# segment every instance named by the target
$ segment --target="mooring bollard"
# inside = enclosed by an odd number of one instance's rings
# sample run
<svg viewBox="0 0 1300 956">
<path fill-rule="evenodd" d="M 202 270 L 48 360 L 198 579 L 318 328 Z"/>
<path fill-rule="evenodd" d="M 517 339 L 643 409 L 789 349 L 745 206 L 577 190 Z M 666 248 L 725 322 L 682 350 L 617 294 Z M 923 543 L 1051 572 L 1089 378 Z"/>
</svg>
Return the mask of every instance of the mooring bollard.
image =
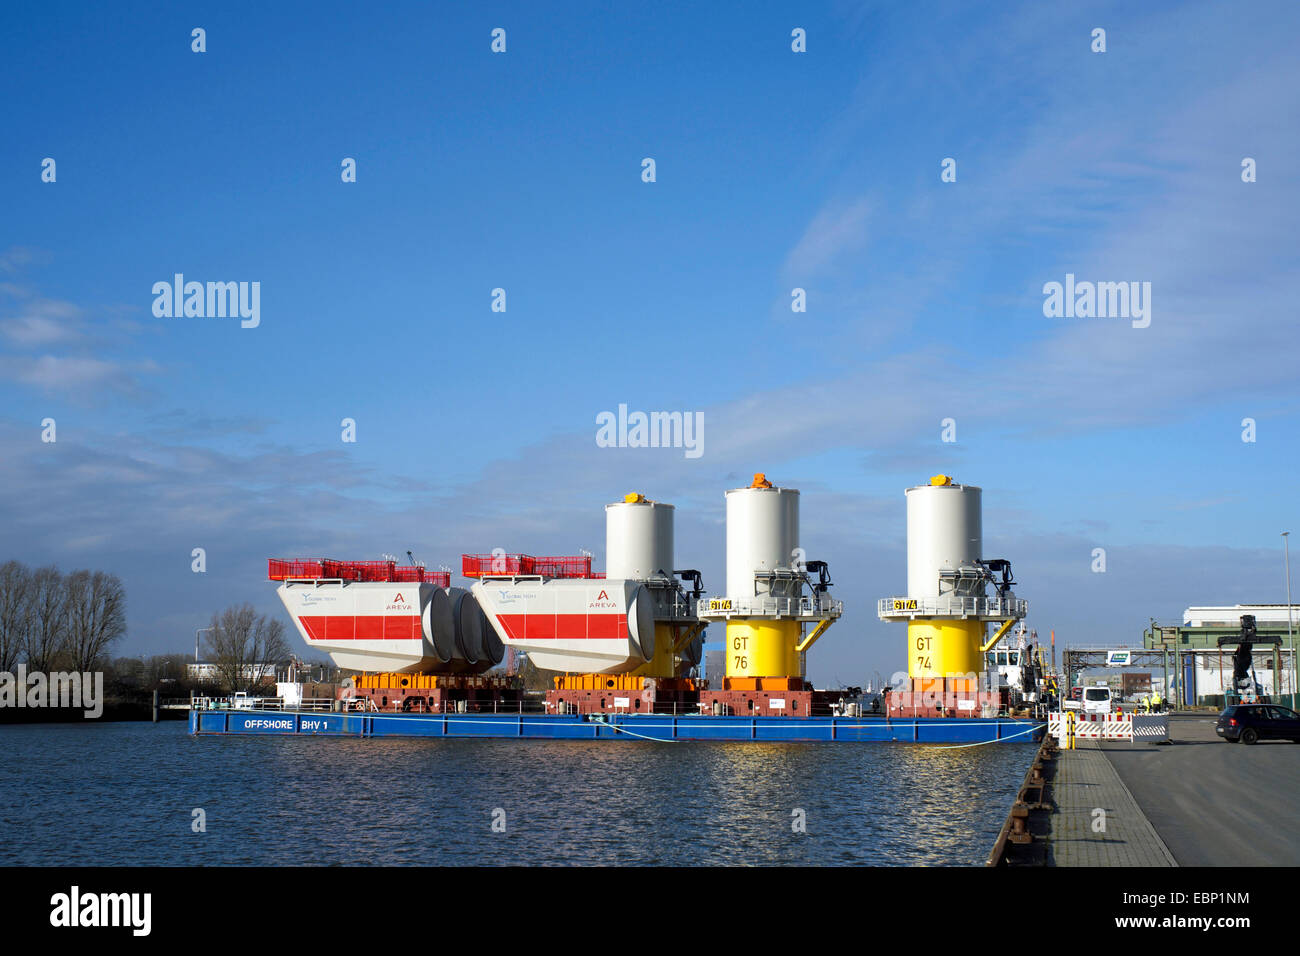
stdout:
<svg viewBox="0 0 1300 956">
<path fill-rule="evenodd" d="M 1012 808 L 1010 814 L 1012 827 L 1008 838 L 1010 842 L 1018 844 L 1026 844 L 1032 842 L 1032 835 L 1028 830 L 1027 825 L 1029 810 L 1028 806 L 1018 801 Z"/>
<path fill-rule="evenodd" d="M 160 709 L 160 694 L 159 690 L 155 689 L 152 695 L 152 722 L 156 723 L 159 721 Z"/>
</svg>

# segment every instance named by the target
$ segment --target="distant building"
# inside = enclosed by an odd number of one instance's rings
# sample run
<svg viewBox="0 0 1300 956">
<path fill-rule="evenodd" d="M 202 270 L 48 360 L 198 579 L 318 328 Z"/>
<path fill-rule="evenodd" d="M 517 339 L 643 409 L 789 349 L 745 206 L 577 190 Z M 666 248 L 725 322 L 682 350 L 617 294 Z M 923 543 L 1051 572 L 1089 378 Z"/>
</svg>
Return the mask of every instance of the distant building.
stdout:
<svg viewBox="0 0 1300 956">
<path fill-rule="evenodd" d="M 268 663 L 262 664 L 247 664 L 243 666 L 241 674 L 242 679 L 267 684 L 276 683 L 276 669 L 274 664 Z M 187 665 L 187 676 L 192 680 L 203 682 L 215 683 L 221 679 L 220 671 L 218 665 L 212 662 L 195 662 Z"/>
<path fill-rule="evenodd" d="M 1226 690 L 1231 688 L 1235 644 L 1218 645 L 1220 639 L 1240 636 L 1242 616 L 1255 616 L 1257 638 L 1278 638 L 1279 645 L 1258 644 L 1252 652 L 1253 669 L 1262 693 L 1289 705 L 1295 687 L 1290 632 L 1294 632 L 1295 643 L 1300 644 L 1300 605 L 1272 604 L 1240 604 L 1231 606 L 1203 606 L 1186 608 L 1181 625 L 1154 625 L 1143 633 L 1145 648 L 1165 651 L 1169 661 L 1170 693 L 1183 705 L 1222 706 Z"/>
<path fill-rule="evenodd" d="M 1217 630 L 1221 629 L 1237 633 L 1240 628 L 1240 620 L 1243 615 L 1253 615 L 1256 620 L 1257 632 L 1261 634 L 1277 632 L 1281 636 L 1285 636 L 1287 631 L 1288 606 L 1284 604 L 1260 604 L 1242 605 L 1232 606 L 1190 607 L 1185 610 L 1183 627 L 1191 631 Z M 1291 618 L 1294 628 L 1300 606 L 1291 605 Z"/>
<path fill-rule="evenodd" d="M 1152 689 L 1152 676 L 1149 672 L 1143 673 L 1126 672 L 1120 675 L 1120 693 L 1125 698 L 1130 698 L 1139 694 L 1150 693 Z"/>
</svg>

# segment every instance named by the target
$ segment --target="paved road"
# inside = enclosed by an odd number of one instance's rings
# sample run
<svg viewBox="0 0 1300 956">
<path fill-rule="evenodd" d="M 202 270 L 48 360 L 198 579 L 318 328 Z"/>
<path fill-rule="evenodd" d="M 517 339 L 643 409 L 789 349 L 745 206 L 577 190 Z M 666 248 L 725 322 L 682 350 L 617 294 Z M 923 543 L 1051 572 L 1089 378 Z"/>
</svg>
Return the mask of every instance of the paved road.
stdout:
<svg viewBox="0 0 1300 956">
<path fill-rule="evenodd" d="M 1215 717 L 1171 719 L 1171 745 L 1105 743 L 1103 751 L 1181 866 L 1223 866 L 1300 865 L 1300 745 L 1287 742 L 1262 742 L 1253 746 L 1223 743 L 1214 733 Z"/>
</svg>

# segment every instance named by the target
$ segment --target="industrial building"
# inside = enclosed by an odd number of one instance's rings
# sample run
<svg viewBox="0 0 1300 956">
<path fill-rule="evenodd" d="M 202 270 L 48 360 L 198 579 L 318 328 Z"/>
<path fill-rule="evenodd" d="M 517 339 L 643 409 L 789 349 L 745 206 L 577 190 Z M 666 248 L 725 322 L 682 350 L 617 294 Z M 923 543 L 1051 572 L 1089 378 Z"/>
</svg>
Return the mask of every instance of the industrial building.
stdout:
<svg viewBox="0 0 1300 956">
<path fill-rule="evenodd" d="M 1223 706 L 1225 692 L 1232 684 L 1234 643 L 1220 644 L 1221 638 L 1230 641 L 1241 634 L 1241 617 L 1254 615 L 1257 636 L 1261 641 L 1276 640 L 1276 644 L 1265 644 L 1252 652 L 1254 673 L 1263 694 L 1290 705 L 1296 690 L 1294 662 L 1295 609 L 1285 604 L 1240 604 L 1232 606 L 1190 607 L 1185 610 L 1182 624 L 1164 625 L 1154 622 L 1144 633 L 1144 648 L 1163 653 L 1171 681 L 1171 696 L 1183 706 Z"/>
</svg>

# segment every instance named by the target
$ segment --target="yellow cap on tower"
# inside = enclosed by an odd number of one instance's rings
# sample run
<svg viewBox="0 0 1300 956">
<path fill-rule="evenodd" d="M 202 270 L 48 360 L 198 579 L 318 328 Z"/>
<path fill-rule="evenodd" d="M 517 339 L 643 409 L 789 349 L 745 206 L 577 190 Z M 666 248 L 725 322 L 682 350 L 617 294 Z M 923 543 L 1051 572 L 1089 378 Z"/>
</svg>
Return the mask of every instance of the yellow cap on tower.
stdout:
<svg viewBox="0 0 1300 956">
<path fill-rule="evenodd" d="M 952 481 L 951 477 L 946 475 L 936 475 L 931 477 L 930 482 L 931 486 L 943 486 L 950 485 Z"/>
</svg>

